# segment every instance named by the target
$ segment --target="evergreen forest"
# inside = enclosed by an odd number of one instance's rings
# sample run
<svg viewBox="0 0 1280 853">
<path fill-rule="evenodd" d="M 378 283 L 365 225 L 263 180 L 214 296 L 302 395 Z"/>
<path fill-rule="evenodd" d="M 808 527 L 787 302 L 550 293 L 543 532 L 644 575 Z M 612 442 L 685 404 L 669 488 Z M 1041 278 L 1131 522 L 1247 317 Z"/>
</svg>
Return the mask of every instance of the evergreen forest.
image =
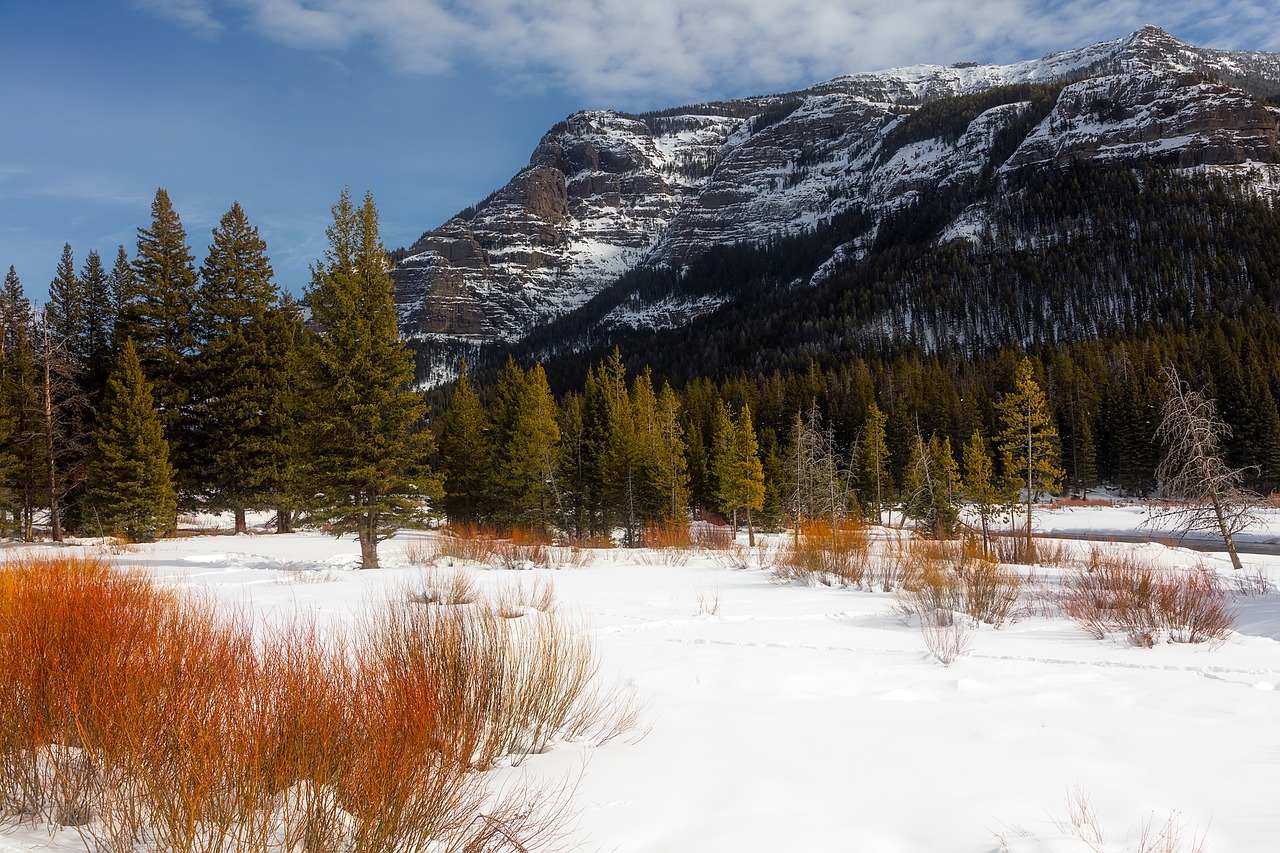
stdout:
<svg viewBox="0 0 1280 853">
<path fill-rule="evenodd" d="M 1167 365 L 1214 401 L 1229 429 L 1224 459 L 1259 493 L 1280 490 L 1280 260 L 1277 210 L 1239 180 L 1163 169 L 1075 166 L 1005 178 L 1017 190 L 991 194 L 984 175 L 966 190 L 937 192 L 879 224 L 867 245 L 868 218 L 853 210 L 814 230 L 761 245 L 713 247 L 683 270 L 637 268 L 574 314 L 539 330 L 513 350 L 487 350 L 450 386 L 417 393 L 411 352 L 397 331 L 389 267 L 371 197 L 358 204 L 345 192 L 333 208 L 327 248 L 301 301 L 276 286 L 265 243 L 237 203 L 223 216 L 199 265 L 165 190 L 159 190 L 131 258 L 122 245 L 109 265 L 91 250 L 80 265 L 67 245 L 44 306 L 32 307 L 11 267 L 0 296 L 0 525 L 7 536 L 116 535 L 139 540 L 170 534 L 179 511 L 229 511 L 243 532 L 249 510 L 274 510 L 279 532 L 303 523 L 359 539 L 365 566 L 377 565 L 377 542 L 428 515 L 582 541 L 615 536 L 630 545 L 710 514 L 748 532 L 829 516 L 900 514 L 944 536 L 955 532 L 961 500 L 1006 508 L 1029 493 L 1085 496 L 1105 486 L 1130 497 L 1159 495 L 1159 424 Z M 726 296 L 724 307 L 681 328 L 653 332 L 605 327 L 599 320 L 626 301 L 709 293 Z M 988 223 L 974 240 L 942 240 L 943 230 L 960 212 Z M 865 251 L 855 260 L 814 275 L 837 248 L 862 238 Z M 1035 422 L 1039 457 L 1020 459 L 1012 433 Z"/>
</svg>

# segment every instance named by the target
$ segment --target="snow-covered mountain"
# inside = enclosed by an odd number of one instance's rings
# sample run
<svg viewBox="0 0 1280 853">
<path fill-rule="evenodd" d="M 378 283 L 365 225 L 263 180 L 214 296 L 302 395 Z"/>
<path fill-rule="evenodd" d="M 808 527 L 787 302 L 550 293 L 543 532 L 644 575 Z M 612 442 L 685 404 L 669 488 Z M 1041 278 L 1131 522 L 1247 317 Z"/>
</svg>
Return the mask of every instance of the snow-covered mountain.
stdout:
<svg viewBox="0 0 1280 853">
<path fill-rule="evenodd" d="M 643 264 L 680 266 L 712 245 L 768 240 L 808 229 L 852 209 L 868 214 L 867 233 L 835 249 L 829 267 L 858 257 L 887 214 L 956 182 L 1084 161 L 1143 161 L 1181 168 L 1258 166 L 1256 179 L 1274 186 L 1280 154 L 1280 109 L 1267 101 L 1280 93 L 1280 54 L 1200 49 L 1183 43 L 1152 26 L 1126 37 L 1011 65 L 921 65 L 837 78 L 799 92 L 688 107 L 634 117 L 610 111 L 581 112 L 556 125 L 542 138 L 527 167 L 491 197 L 422 236 L 394 272 L 402 330 L 418 348 L 428 385 L 453 376 L 459 357 L 485 344 L 517 342 L 536 327 L 583 305 L 628 270 Z M 670 300 L 608 315 L 606 323 L 675 325 L 718 307 L 717 300 L 704 298 L 684 304 Z M 986 226 L 981 203 L 958 212 L 946 236 L 978 240 Z"/>
</svg>

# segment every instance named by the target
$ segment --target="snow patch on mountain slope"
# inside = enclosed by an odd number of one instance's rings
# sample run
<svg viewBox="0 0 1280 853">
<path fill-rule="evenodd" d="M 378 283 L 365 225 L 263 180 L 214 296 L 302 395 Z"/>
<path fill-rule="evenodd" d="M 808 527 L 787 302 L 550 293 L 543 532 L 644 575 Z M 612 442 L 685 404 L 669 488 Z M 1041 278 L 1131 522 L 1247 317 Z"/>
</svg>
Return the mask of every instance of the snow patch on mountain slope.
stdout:
<svg viewBox="0 0 1280 853">
<path fill-rule="evenodd" d="M 618 306 L 602 319 L 602 326 L 610 329 L 623 328 L 646 329 L 655 331 L 683 326 L 695 319 L 712 312 L 728 301 L 726 296 L 715 294 L 704 294 L 694 297 L 671 295 L 654 302 L 628 301 Z"/>
</svg>

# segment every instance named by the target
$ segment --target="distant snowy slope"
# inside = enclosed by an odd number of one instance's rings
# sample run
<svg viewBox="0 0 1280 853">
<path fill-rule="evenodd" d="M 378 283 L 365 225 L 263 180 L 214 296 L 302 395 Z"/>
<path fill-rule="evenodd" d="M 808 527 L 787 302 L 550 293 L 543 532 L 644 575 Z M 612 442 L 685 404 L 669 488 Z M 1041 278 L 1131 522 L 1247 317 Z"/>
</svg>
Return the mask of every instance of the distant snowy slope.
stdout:
<svg viewBox="0 0 1280 853">
<path fill-rule="evenodd" d="M 494 195 L 421 237 L 395 272 L 401 327 L 418 349 L 423 378 L 432 385 L 452 377 L 461 356 L 492 343 L 509 344 L 592 300 L 628 270 L 644 264 L 681 267 L 713 245 L 760 243 L 813 228 L 849 210 L 867 214 L 870 229 L 856 244 L 866 246 L 884 217 L 930 193 L 1019 170 L 1040 169 L 1083 161 L 1151 163 L 1181 168 L 1228 167 L 1276 162 L 1279 111 L 1264 100 L 1280 91 L 1280 57 L 1274 54 L 1200 49 L 1148 26 L 1126 37 L 1009 65 L 921 65 L 834 78 L 804 91 L 632 116 L 609 111 L 580 112 L 548 131 L 525 168 Z M 975 240 L 981 233 L 981 213 L 965 212 L 946 233 Z M 633 308 L 610 315 L 610 325 L 663 314 L 669 323 L 679 316 Z M 837 251 L 840 259 L 861 257 L 853 243 Z"/>
</svg>

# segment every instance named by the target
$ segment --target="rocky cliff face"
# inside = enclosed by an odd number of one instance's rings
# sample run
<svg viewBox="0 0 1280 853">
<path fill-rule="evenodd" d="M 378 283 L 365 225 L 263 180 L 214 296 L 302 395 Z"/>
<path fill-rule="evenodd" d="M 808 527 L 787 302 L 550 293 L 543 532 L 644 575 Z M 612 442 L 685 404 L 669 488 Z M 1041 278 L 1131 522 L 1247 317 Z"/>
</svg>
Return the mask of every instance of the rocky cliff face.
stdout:
<svg viewBox="0 0 1280 853">
<path fill-rule="evenodd" d="M 872 223 L 926 191 L 987 174 L 1046 167 L 1080 160 L 1143 161 L 1178 167 L 1233 167 L 1280 162 L 1280 111 L 1265 101 L 1280 91 L 1280 55 L 1196 49 L 1150 27 L 1128 37 L 1009 66 L 917 66 L 843 77 L 791 94 L 685 108 L 638 117 L 606 111 L 579 113 L 551 129 L 536 147 L 529 165 L 493 196 L 420 238 L 394 273 L 402 330 L 418 347 L 428 384 L 452 377 L 459 357 L 476 346 L 518 340 L 536 326 L 582 305 L 627 270 L 641 264 L 680 265 L 710 245 L 767 239 L 799 231 L 851 209 L 867 212 Z M 983 211 L 977 207 L 959 214 L 949 236 L 980 237 Z M 664 325 L 715 306 L 661 305 Z M 833 262 L 858 255 L 860 240 L 838 248 Z M 957 96 L 977 96 L 981 110 L 972 115 L 974 99 L 954 107 Z"/>
</svg>

